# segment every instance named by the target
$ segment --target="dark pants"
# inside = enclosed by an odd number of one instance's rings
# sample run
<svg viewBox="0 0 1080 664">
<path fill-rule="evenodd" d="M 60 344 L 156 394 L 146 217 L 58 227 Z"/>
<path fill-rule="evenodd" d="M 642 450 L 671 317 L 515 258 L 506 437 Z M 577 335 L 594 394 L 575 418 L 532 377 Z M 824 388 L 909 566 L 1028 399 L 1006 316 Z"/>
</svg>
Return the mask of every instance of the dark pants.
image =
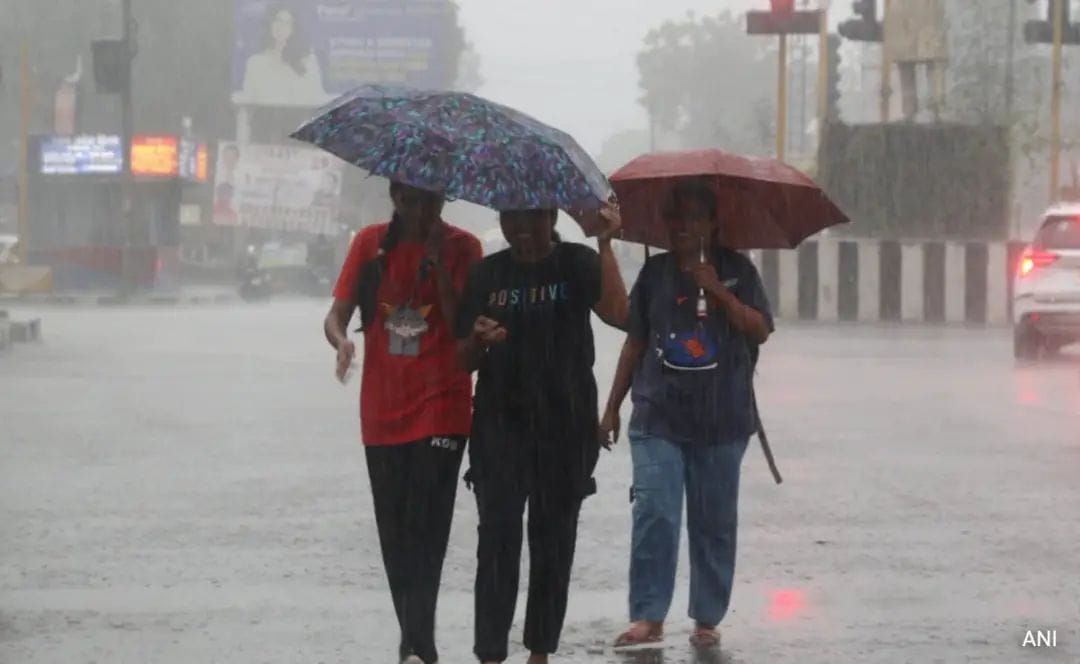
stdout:
<svg viewBox="0 0 1080 664">
<path fill-rule="evenodd" d="M 384 564 L 401 633 L 400 660 L 413 653 L 427 664 L 432 664 L 439 659 L 435 644 L 435 616 L 442 569 L 450 532 L 460 466 L 465 446 L 464 438 L 433 438 L 407 444 L 366 448 L 367 462 L 374 500 L 375 513 Z"/>
<path fill-rule="evenodd" d="M 557 650 L 566 612 L 571 572 L 574 556 L 581 499 L 560 491 L 558 495 L 545 495 L 543 488 L 534 488 L 530 493 L 508 482 L 493 481 L 486 478 L 475 485 L 479 516 L 478 566 L 475 587 L 475 655 L 482 661 L 502 661 L 507 658 L 509 635 L 516 608 L 523 534 L 522 515 L 527 503 L 530 574 L 523 643 L 530 652 L 548 654 Z"/>
</svg>

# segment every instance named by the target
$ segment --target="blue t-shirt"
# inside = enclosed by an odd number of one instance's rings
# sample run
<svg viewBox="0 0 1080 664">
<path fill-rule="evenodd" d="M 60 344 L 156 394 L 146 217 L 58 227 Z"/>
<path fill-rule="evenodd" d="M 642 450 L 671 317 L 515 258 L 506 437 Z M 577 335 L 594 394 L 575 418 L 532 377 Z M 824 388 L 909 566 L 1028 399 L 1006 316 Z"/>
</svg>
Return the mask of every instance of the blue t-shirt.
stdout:
<svg viewBox="0 0 1080 664">
<path fill-rule="evenodd" d="M 691 274 L 680 272 L 674 254 L 666 253 L 651 257 L 643 267 L 631 293 L 631 307 L 628 333 L 632 339 L 645 343 L 647 350 L 634 376 L 632 387 L 633 413 L 629 429 L 680 443 L 713 444 L 747 439 L 757 431 L 752 382 L 758 347 L 731 325 L 723 311 L 711 306 L 704 320 L 696 315 L 699 292 Z M 751 261 L 736 251 L 721 249 L 713 254 L 713 264 L 721 281 L 740 301 L 764 314 L 770 331 L 774 329 L 770 307 L 759 275 Z"/>
</svg>

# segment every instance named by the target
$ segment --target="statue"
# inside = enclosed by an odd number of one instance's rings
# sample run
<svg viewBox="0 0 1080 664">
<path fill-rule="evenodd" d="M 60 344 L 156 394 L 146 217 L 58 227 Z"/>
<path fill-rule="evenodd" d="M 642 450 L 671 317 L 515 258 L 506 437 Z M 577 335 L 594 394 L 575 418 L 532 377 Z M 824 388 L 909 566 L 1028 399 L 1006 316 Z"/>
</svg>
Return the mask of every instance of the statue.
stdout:
<svg viewBox="0 0 1080 664">
<path fill-rule="evenodd" d="M 931 88 L 928 106 L 936 118 L 940 117 L 945 101 L 945 70 L 948 63 L 945 0 L 891 0 L 884 24 L 884 37 L 890 62 L 894 62 L 899 69 L 903 112 L 905 120 L 914 121 L 919 109 L 919 99 L 917 85 L 917 66 L 924 66 Z"/>
</svg>

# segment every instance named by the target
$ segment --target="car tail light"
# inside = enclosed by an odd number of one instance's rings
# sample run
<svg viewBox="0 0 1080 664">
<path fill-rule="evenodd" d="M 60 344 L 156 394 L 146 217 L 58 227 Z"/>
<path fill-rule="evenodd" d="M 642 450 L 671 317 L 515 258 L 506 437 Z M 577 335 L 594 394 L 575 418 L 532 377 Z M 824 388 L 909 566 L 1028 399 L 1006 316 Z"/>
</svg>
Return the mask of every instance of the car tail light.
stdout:
<svg viewBox="0 0 1080 664">
<path fill-rule="evenodd" d="M 1044 251 L 1027 249 L 1022 256 L 1019 267 L 1019 273 L 1021 277 L 1025 277 L 1029 275 L 1037 268 L 1044 268 L 1055 262 L 1059 258 L 1056 253 Z"/>
</svg>

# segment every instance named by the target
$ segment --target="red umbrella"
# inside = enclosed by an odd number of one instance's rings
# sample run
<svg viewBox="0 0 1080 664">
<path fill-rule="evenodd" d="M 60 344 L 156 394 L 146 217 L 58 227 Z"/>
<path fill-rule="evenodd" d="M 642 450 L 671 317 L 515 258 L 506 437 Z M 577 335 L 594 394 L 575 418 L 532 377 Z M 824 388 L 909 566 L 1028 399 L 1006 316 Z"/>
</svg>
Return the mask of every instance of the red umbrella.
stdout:
<svg viewBox="0 0 1080 664">
<path fill-rule="evenodd" d="M 751 249 L 794 248 L 807 238 L 830 226 L 850 222 L 845 214 L 829 199 L 815 182 L 796 169 L 776 159 L 747 157 L 714 149 L 651 153 L 638 157 L 614 173 L 610 179 L 620 204 L 623 227 L 622 239 L 666 249 L 670 244 L 661 211 L 670 190 L 678 178 L 703 175 L 710 183 L 717 196 L 723 244 L 734 249 Z M 591 235 L 596 221 L 583 214 L 578 220 Z"/>
</svg>

